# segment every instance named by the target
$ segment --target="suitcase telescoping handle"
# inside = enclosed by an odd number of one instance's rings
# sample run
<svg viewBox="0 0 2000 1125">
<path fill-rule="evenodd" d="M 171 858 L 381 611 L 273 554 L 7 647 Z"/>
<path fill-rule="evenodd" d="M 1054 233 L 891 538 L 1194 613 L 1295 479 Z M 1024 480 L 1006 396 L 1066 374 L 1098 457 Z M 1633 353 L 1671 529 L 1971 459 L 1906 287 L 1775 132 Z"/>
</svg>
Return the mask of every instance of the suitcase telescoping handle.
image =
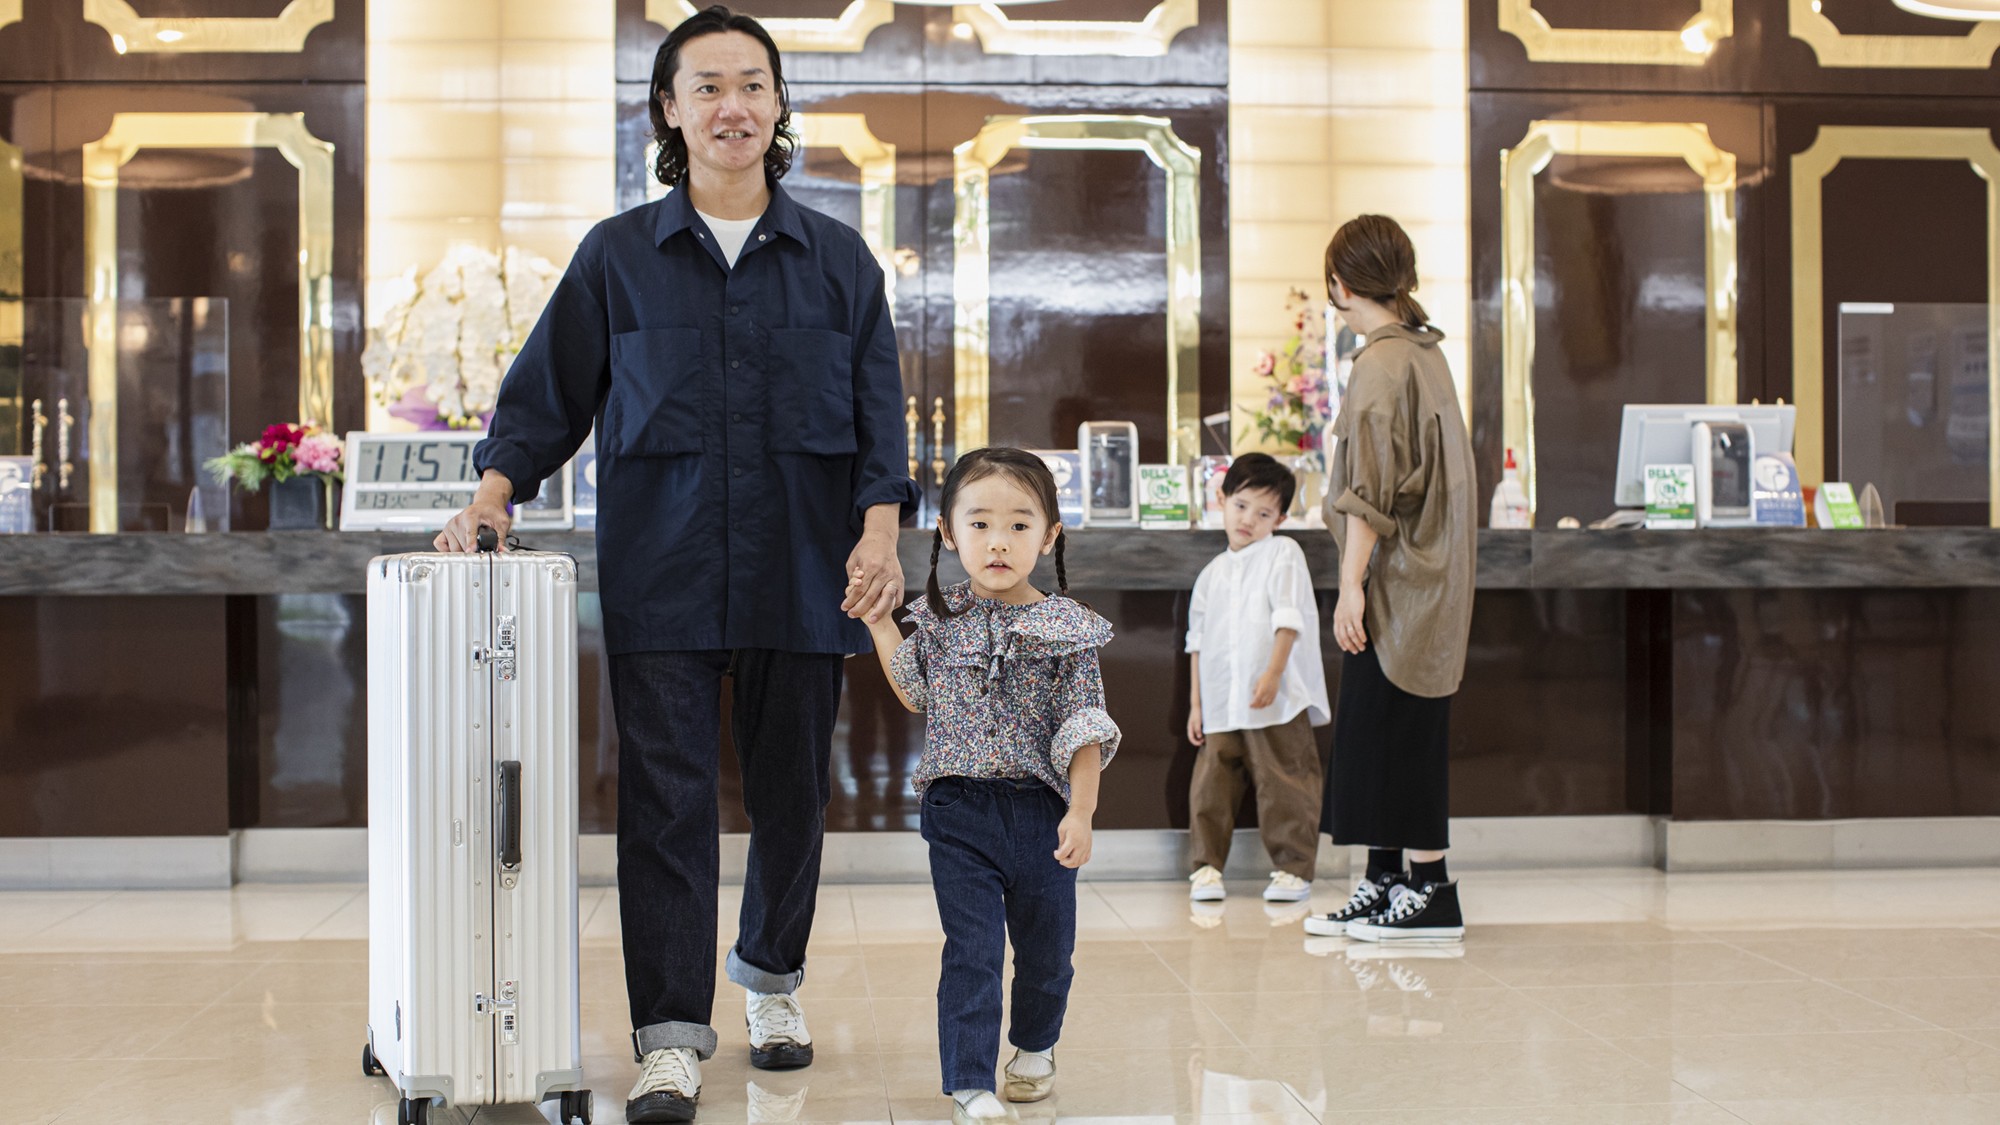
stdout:
<svg viewBox="0 0 2000 1125">
<path fill-rule="evenodd" d="M 522 803 L 522 764 L 518 761 L 503 761 L 499 767 L 499 803 L 501 815 L 497 836 L 499 861 L 503 871 L 516 871 L 521 867 Z"/>
</svg>

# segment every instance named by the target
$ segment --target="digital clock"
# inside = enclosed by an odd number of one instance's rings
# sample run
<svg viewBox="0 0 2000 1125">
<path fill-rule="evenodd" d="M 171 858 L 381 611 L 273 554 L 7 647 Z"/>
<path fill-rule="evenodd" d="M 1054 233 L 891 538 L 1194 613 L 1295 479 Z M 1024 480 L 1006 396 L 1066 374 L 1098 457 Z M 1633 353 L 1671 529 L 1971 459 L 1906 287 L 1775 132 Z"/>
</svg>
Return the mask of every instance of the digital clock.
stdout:
<svg viewBox="0 0 2000 1125">
<path fill-rule="evenodd" d="M 401 433 L 351 433 L 347 436 L 341 530 L 440 530 L 449 519 L 470 502 L 477 490 L 478 476 L 473 463 L 473 450 L 486 434 L 476 431 Z M 566 465 L 557 477 L 548 481 L 535 501 L 515 508 L 513 528 L 517 530 L 558 530 L 572 527 L 573 468 Z"/>
</svg>

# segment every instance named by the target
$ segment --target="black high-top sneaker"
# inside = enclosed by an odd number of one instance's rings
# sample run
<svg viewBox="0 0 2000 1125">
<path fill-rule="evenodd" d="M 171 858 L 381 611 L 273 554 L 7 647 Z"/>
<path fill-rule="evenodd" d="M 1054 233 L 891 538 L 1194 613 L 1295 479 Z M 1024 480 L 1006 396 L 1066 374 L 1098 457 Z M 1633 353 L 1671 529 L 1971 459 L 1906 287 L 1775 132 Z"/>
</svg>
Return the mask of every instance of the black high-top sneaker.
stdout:
<svg viewBox="0 0 2000 1125">
<path fill-rule="evenodd" d="M 1366 876 L 1359 882 L 1347 903 L 1340 909 L 1329 914 L 1308 917 L 1304 923 L 1306 933 L 1318 936 L 1346 936 L 1350 922 L 1364 920 L 1369 916 L 1389 909 L 1391 888 L 1409 883 L 1410 875 L 1406 872 L 1394 872 L 1371 878 Z"/>
<path fill-rule="evenodd" d="M 1454 881 L 1441 884 L 1427 883 L 1419 887 L 1399 885 L 1390 889 L 1390 905 L 1387 910 L 1348 925 L 1347 936 L 1354 940 L 1373 942 L 1454 942 L 1462 940 L 1465 930 Z"/>
</svg>

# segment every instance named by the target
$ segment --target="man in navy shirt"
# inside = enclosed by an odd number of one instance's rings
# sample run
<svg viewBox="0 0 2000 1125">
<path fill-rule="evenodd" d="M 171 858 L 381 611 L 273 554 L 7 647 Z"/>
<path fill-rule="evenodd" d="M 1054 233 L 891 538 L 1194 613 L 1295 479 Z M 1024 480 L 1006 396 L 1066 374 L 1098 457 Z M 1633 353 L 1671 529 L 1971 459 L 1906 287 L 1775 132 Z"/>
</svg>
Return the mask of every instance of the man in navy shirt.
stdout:
<svg viewBox="0 0 2000 1125">
<path fill-rule="evenodd" d="M 437 538 L 439 550 L 471 550 L 480 524 L 507 531 L 507 504 L 527 502 L 597 428 L 600 590 L 620 751 L 618 845 L 624 958 L 640 1076 L 626 1107 L 630 1122 L 690 1121 L 700 1092 L 700 1062 L 713 1055 L 714 956 L 719 868 L 717 790 L 721 681 L 731 678 L 732 729 L 752 831 L 738 940 L 726 959 L 729 979 L 744 987 L 753 1065 L 775 1069 L 809 1065 L 813 1047 L 797 1000 L 817 891 L 831 743 L 846 656 L 869 645 L 861 617 L 888 612 L 904 598 L 895 531 L 918 497 L 908 471 L 897 348 L 880 269 L 857 232 L 792 200 L 777 183 L 790 164 L 789 109 L 777 48 L 757 22 L 715 6 L 680 23 L 657 52 L 650 113 L 661 148 L 655 173 L 673 192 L 597 225 L 586 237 L 501 388 L 490 436 L 476 450 L 480 492 Z"/>
</svg>

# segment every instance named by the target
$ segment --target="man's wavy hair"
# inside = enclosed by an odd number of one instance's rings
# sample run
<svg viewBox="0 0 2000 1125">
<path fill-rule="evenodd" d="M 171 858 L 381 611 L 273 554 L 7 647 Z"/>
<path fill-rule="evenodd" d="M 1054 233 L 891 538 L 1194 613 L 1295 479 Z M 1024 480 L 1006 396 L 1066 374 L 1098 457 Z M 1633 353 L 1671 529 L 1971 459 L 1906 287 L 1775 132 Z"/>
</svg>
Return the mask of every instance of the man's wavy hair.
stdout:
<svg viewBox="0 0 2000 1125">
<path fill-rule="evenodd" d="M 672 81 L 679 68 L 682 48 L 689 42 L 701 36 L 735 31 L 748 34 L 766 48 L 780 108 L 771 145 L 764 157 L 765 173 L 773 182 L 783 177 L 792 164 L 794 144 L 790 131 L 791 111 L 788 87 L 783 77 L 780 52 L 770 35 L 758 21 L 718 4 L 707 8 L 684 20 L 670 32 L 655 54 L 648 108 L 654 139 L 659 143 L 653 171 L 658 181 L 671 188 L 683 183 L 688 173 L 688 148 L 680 129 L 668 126 L 661 99 L 672 96 Z"/>
</svg>

